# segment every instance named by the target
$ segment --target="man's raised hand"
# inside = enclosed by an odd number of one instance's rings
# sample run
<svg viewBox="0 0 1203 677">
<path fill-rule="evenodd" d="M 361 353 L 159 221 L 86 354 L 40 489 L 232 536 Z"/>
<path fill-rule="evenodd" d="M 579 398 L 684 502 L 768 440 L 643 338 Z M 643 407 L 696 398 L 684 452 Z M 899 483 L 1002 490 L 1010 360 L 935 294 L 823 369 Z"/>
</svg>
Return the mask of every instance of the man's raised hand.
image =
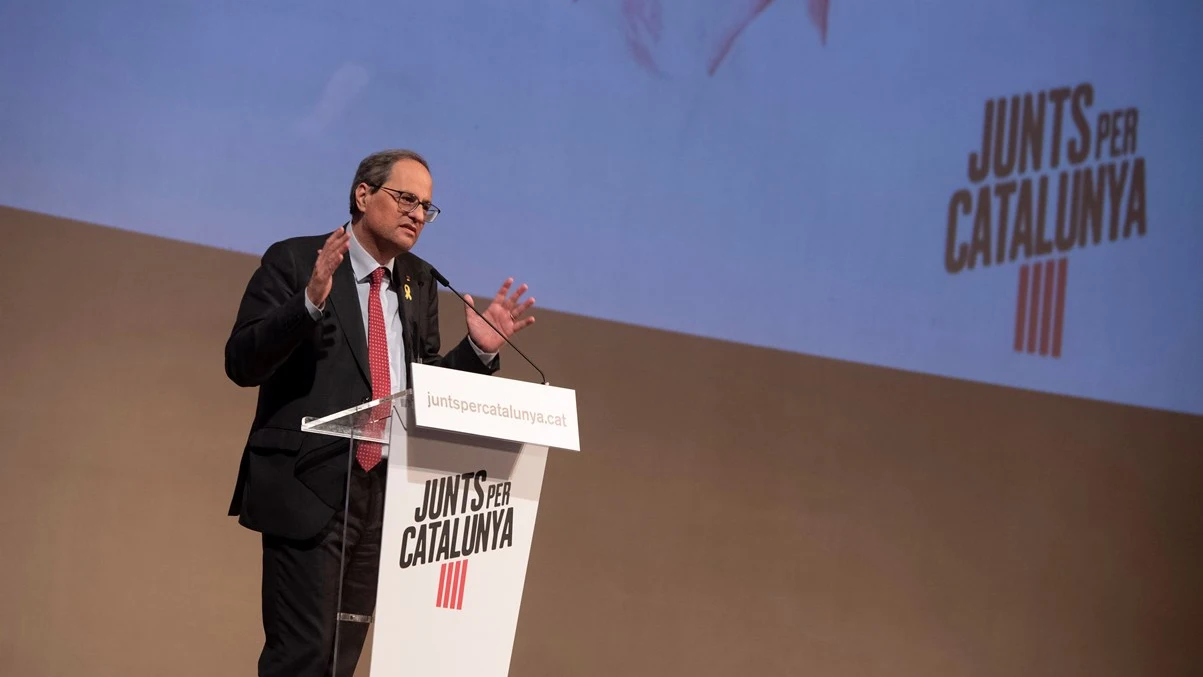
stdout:
<svg viewBox="0 0 1203 677">
<path fill-rule="evenodd" d="M 512 336 L 535 322 L 534 316 L 524 316 L 536 300 L 532 297 L 520 302 L 521 296 L 529 289 L 525 283 L 521 285 L 509 296 L 509 291 L 514 279 L 509 277 L 502 285 L 483 315 L 508 339 Z M 473 342 L 482 350 L 489 353 L 497 352 L 504 342 L 503 338 L 469 308 L 465 307 L 466 318 L 469 334 Z M 469 304 L 475 303 L 470 295 L 464 295 Z"/>
<path fill-rule="evenodd" d="M 324 302 L 329 294 L 332 287 L 333 274 L 343 260 L 349 248 L 350 234 L 349 228 L 340 227 L 329 236 L 320 250 L 312 273 L 306 289 L 306 293 L 310 301 L 318 308 L 324 308 Z"/>
</svg>

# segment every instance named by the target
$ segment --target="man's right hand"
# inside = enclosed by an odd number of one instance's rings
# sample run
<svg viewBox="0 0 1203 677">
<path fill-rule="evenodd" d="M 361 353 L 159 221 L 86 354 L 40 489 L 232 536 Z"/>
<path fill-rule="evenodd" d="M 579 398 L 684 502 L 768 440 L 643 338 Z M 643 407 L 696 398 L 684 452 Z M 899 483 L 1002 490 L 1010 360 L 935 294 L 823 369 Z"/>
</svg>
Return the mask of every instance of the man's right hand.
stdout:
<svg viewBox="0 0 1203 677">
<path fill-rule="evenodd" d="M 306 289 L 306 293 L 310 301 L 319 309 L 324 307 L 324 303 L 331 289 L 334 272 L 342 262 L 349 247 L 350 235 L 350 229 L 340 227 L 328 237 L 319 253 L 309 282 Z"/>
</svg>

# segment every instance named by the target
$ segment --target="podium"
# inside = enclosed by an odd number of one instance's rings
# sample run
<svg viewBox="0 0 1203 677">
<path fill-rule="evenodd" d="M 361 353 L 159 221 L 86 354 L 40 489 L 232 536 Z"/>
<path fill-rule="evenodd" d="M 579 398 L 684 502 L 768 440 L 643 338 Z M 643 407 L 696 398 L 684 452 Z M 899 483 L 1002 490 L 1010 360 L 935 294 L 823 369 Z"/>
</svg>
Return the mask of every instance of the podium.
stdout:
<svg viewBox="0 0 1203 677">
<path fill-rule="evenodd" d="M 356 445 L 365 442 L 384 443 L 387 467 L 383 529 L 375 612 L 372 620 L 339 613 L 335 641 L 337 646 L 341 626 L 349 622 L 374 622 L 370 675 L 398 675 L 502 677 L 508 672 L 549 447 L 579 452 L 575 394 L 572 390 L 414 363 L 411 389 L 346 410 L 301 422 L 303 431 L 348 438 L 348 470 L 354 461 Z"/>
</svg>

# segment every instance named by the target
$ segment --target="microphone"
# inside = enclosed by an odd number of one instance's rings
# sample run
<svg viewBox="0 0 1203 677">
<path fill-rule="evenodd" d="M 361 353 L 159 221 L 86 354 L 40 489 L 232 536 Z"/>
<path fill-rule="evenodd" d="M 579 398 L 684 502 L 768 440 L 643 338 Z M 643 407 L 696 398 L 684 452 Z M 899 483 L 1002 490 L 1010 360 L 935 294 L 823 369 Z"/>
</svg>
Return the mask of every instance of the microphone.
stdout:
<svg viewBox="0 0 1203 677">
<path fill-rule="evenodd" d="M 529 364 L 538 372 L 543 381 L 543 385 L 550 385 L 541 369 L 514 344 L 500 331 L 461 294 L 453 288 L 449 281 L 436 269 L 431 266 L 430 270 L 435 280 L 450 290 L 469 308 L 479 317 L 484 321 L 511 347 Z"/>
</svg>

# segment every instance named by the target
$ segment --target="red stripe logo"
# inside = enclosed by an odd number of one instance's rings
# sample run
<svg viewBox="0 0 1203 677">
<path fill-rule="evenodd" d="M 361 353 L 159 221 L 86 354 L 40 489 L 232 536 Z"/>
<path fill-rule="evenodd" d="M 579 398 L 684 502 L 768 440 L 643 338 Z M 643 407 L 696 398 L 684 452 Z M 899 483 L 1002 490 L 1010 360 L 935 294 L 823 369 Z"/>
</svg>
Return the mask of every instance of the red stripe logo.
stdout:
<svg viewBox="0 0 1203 677">
<path fill-rule="evenodd" d="M 1015 351 L 1057 358 L 1061 357 L 1068 258 L 1063 258 L 1032 264 L 1025 264 L 1020 267 L 1013 346 Z"/>
<path fill-rule="evenodd" d="M 462 559 L 451 562 L 446 562 L 441 565 L 437 597 L 436 602 L 436 607 L 448 609 L 462 610 L 463 598 L 468 570 L 468 559 Z"/>
</svg>

